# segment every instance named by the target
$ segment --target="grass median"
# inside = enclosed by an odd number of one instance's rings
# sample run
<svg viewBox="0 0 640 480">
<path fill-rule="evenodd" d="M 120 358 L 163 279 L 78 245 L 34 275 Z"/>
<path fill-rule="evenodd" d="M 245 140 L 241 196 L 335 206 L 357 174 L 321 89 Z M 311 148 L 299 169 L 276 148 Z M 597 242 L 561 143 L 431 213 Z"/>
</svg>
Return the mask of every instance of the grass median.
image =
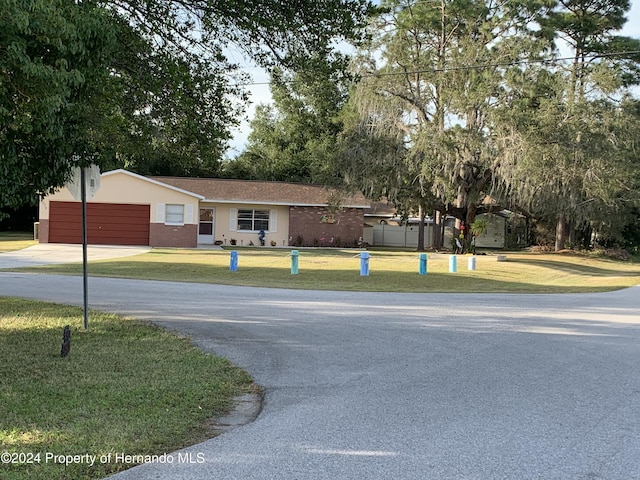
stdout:
<svg viewBox="0 0 640 480">
<path fill-rule="evenodd" d="M 298 275 L 292 275 L 290 250 L 277 248 L 238 247 L 238 271 L 230 271 L 230 251 L 197 249 L 154 249 L 148 253 L 130 258 L 90 262 L 89 275 L 96 276 L 265 287 L 352 291 L 425 292 L 571 293 L 608 291 L 640 284 L 640 264 L 628 261 L 624 262 L 582 253 L 546 254 L 515 252 L 506 253 L 507 261 L 499 262 L 495 253 L 476 256 L 476 270 L 468 270 L 468 256 L 457 256 L 457 273 L 449 273 L 449 254 L 428 253 L 427 275 L 420 276 L 418 253 L 380 249 L 370 249 L 369 276 L 361 276 L 358 250 L 318 249 L 300 250 Z M 25 269 L 34 272 L 79 275 L 83 271 L 78 263 Z"/>
<path fill-rule="evenodd" d="M 248 374 L 225 360 L 204 353 L 188 341 L 155 327 L 109 314 L 91 312 L 91 330 L 82 330 L 82 308 L 0 297 L 0 447 L 3 456 L 0 471 L 1 480 L 94 480 L 133 466 L 145 455 L 162 455 L 213 436 L 208 419 L 227 413 L 235 396 L 256 390 Z M 60 354 L 64 325 L 72 325 L 70 354 L 64 358 Z M 68 455 L 86 455 L 71 460 L 67 466 Z M 122 454 L 141 456 L 127 459 Z"/>
</svg>

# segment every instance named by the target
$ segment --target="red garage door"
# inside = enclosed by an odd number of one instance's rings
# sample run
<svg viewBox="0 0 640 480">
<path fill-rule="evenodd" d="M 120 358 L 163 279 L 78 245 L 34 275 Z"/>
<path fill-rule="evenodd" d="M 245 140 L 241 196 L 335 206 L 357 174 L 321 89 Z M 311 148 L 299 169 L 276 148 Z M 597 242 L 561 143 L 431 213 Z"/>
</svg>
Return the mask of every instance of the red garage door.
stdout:
<svg viewBox="0 0 640 480">
<path fill-rule="evenodd" d="M 125 245 L 149 245 L 150 205 L 87 203 L 87 243 L 92 244 Z M 82 243 L 82 207 L 80 202 L 51 202 L 49 217 L 49 243 Z"/>
</svg>

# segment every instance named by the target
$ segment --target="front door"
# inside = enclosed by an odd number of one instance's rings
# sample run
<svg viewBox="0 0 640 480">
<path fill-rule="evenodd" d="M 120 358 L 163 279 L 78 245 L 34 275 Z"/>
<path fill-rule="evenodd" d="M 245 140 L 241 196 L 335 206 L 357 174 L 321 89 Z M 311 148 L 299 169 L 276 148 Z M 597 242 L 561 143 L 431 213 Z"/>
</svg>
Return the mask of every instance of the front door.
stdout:
<svg viewBox="0 0 640 480">
<path fill-rule="evenodd" d="M 215 208 L 200 208 L 199 213 L 198 238 L 198 244 L 214 244 L 214 228 Z"/>
</svg>

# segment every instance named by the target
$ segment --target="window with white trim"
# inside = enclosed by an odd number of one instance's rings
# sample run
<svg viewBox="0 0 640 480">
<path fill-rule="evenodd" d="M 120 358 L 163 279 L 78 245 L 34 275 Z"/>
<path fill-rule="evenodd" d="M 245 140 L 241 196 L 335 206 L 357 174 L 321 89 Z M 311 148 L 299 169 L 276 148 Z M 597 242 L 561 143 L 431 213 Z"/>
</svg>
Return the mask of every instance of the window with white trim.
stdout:
<svg viewBox="0 0 640 480">
<path fill-rule="evenodd" d="M 237 212 L 237 231 L 252 231 L 269 230 L 269 224 L 270 210 L 239 209 Z"/>
<path fill-rule="evenodd" d="M 184 205 L 176 204 L 167 204 L 165 212 L 165 224 L 170 225 L 184 225 Z"/>
</svg>

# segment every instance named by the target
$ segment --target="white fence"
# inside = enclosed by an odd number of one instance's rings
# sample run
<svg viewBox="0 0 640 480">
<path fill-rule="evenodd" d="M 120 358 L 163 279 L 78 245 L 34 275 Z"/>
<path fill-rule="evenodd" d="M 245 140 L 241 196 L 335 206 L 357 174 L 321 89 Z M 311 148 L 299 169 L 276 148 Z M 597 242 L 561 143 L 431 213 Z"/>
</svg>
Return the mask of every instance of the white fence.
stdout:
<svg viewBox="0 0 640 480">
<path fill-rule="evenodd" d="M 487 232 L 476 237 L 476 247 L 496 249 L 508 247 L 508 236 L 511 235 L 511 246 L 524 246 L 526 239 L 526 226 L 518 225 L 509 229 L 509 222 L 504 216 L 492 214 L 482 214 L 477 217 L 487 220 Z M 418 244 L 419 225 L 415 224 L 404 225 L 400 226 L 384 224 L 378 224 L 364 228 L 364 241 L 373 246 L 408 248 L 416 248 Z M 429 221 L 425 226 L 425 248 L 431 247 L 433 243 L 433 224 Z M 452 248 L 452 222 L 448 222 L 445 231 L 445 236 L 443 244 L 444 248 Z"/>
<path fill-rule="evenodd" d="M 371 227 L 365 228 L 365 241 L 373 246 L 400 247 L 417 248 L 418 242 L 419 225 L 413 225 L 394 226 L 392 225 L 382 224 Z M 433 244 L 433 228 L 431 224 L 427 224 L 424 228 L 425 238 L 424 246 L 428 248 Z M 451 233 L 448 227 L 445 232 L 445 243 L 447 246 L 451 238 Z"/>
</svg>

